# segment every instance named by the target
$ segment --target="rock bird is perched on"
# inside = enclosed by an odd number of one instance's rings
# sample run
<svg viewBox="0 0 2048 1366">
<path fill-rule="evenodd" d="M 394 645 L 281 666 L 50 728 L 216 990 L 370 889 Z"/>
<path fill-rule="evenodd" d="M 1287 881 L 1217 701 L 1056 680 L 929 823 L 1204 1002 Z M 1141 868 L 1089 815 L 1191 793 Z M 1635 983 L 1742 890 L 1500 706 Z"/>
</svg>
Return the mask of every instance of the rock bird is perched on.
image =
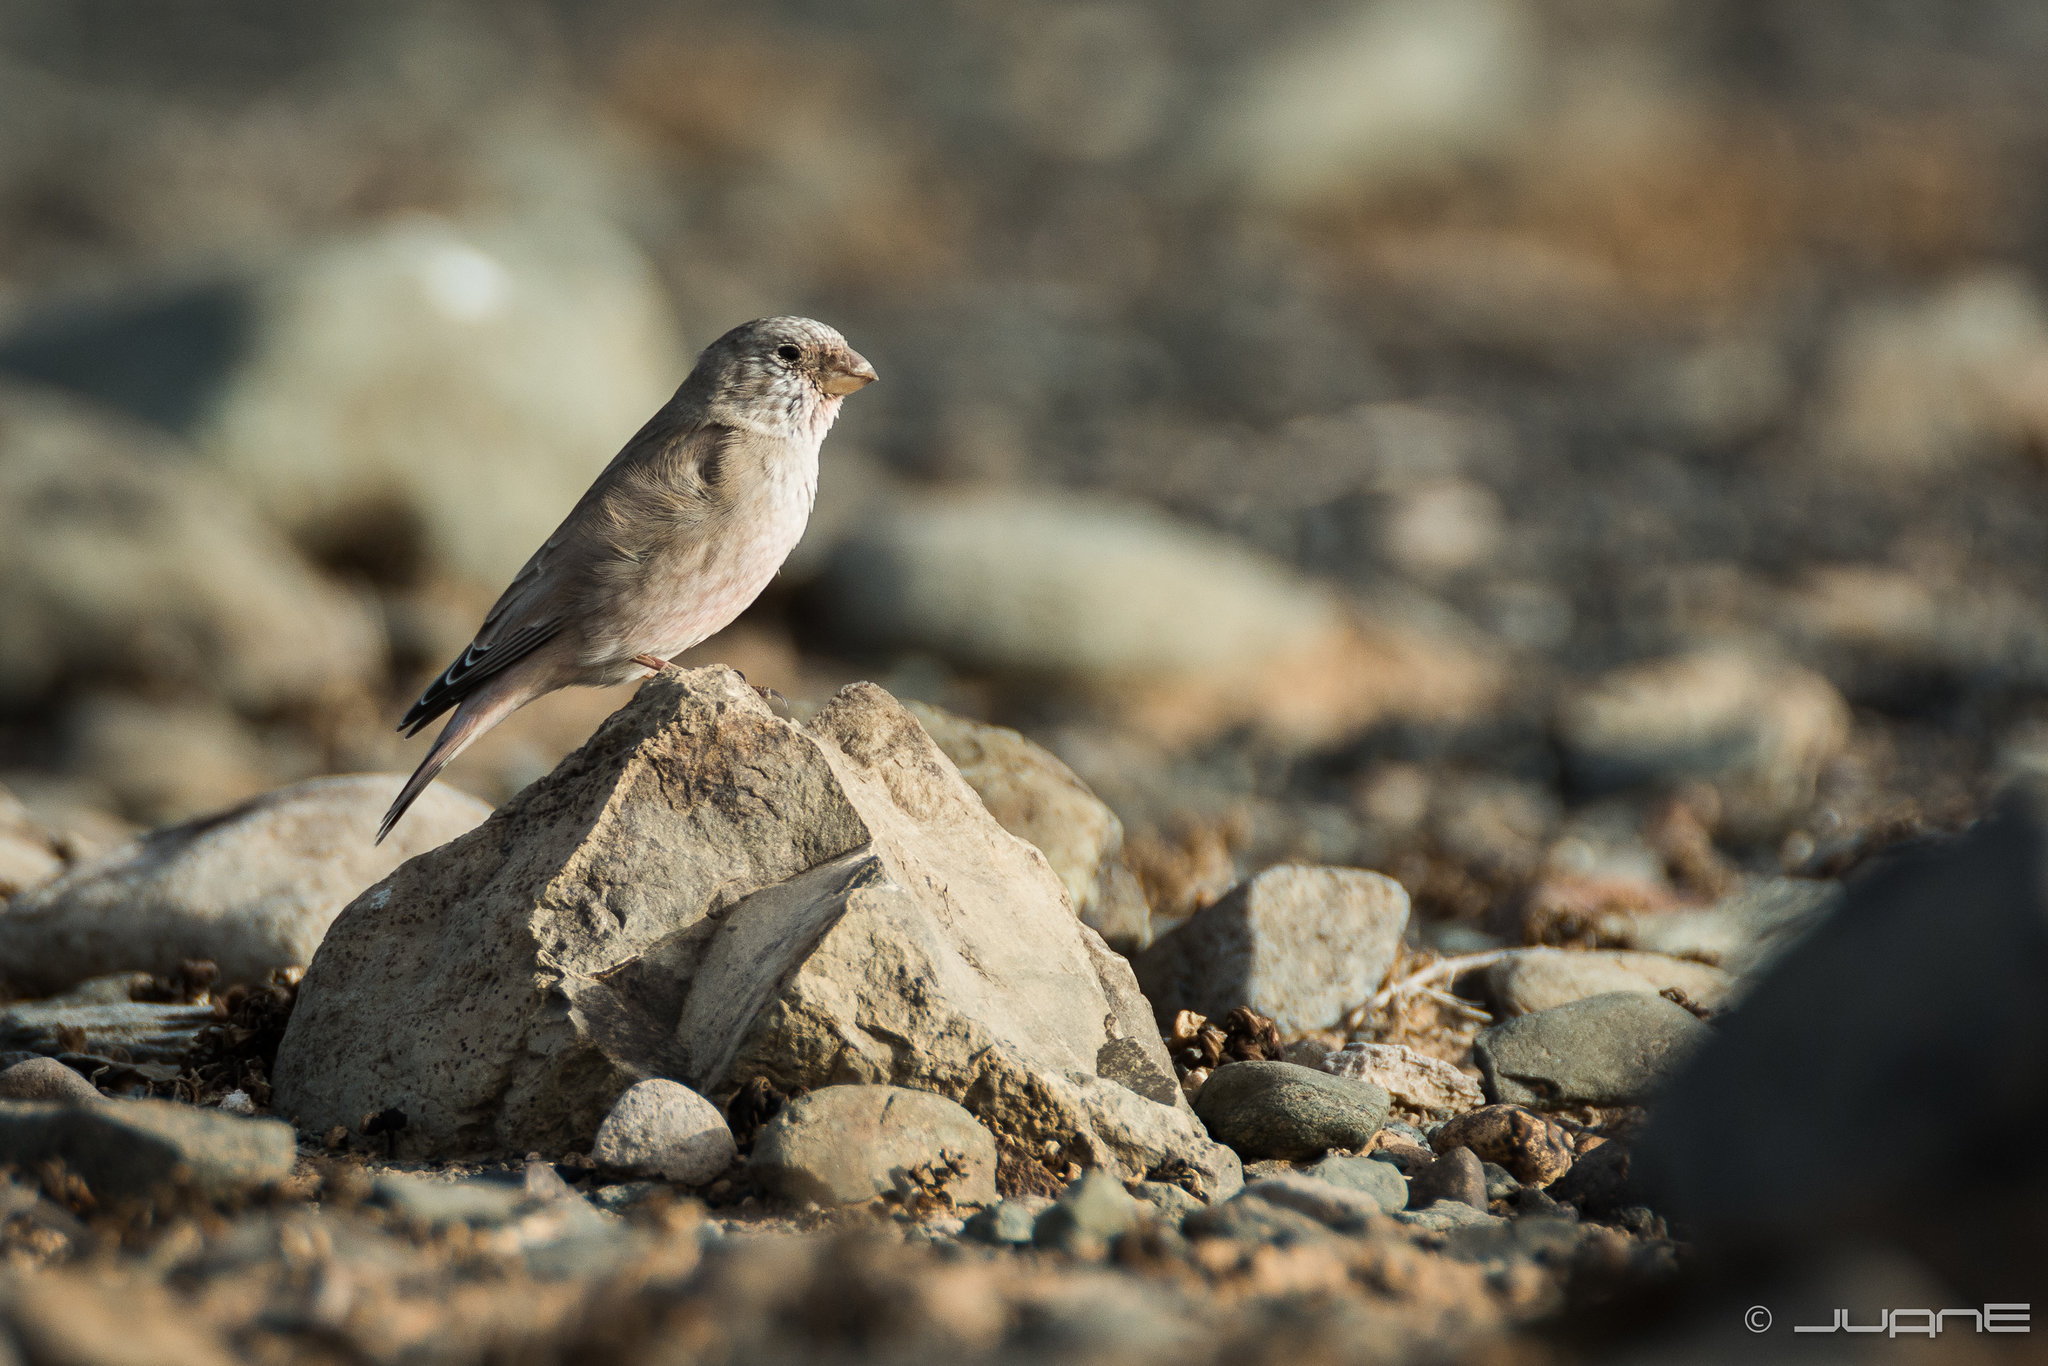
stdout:
<svg viewBox="0 0 2048 1366">
<path fill-rule="evenodd" d="M 777 317 L 741 324 L 707 347 L 675 394 L 615 457 L 489 610 L 473 641 L 415 702 L 398 727 L 410 737 L 452 707 L 454 714 L 386 814 L 377 837 L 380 842 L 434 777 L 469 744 L 516 709 L 567 685 L 606 686 L 667 667 L 667 660 L 729 625 L 766 587 L 801 537 L 814 501 L 820 447 L 846 396 L 876 379 L 875 370 L 831 327 L 802 317 Z"/>
</svg>

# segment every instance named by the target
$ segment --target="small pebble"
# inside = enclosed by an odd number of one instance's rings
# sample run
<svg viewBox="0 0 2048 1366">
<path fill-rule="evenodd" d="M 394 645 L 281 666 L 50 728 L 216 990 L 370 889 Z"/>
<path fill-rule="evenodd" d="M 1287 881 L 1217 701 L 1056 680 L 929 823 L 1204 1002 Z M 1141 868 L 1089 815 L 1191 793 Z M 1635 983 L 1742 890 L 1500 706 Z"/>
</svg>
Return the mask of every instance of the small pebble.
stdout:
<svg viewBox="0 0 2048 1366">
<path fill-rule="evenodd" d="M 1250 1161 L 1265 1158 L 1313 1160 L 1332 1149 L 1362 1149 L 1382 1127 L 1390 1101 L 1387 1092 L 1370 1082 L 1342 1079 L 1292 1063 L 1261 1061 L 1236 1063 L 1217 1068 L 1193 1102 L 1196 1113 L 1212 1135 Z"/>
<path fill-rule="evenodd" d="M 1570 1134 L 1559 1125 L 1522 1107 L 1497 1103 L 1460 1115 L 1433 1130 L 1430 1144 L 1439 1152 L 1458 1146 L 1469 1147 L 1484 1160 L 1504 1168 L 1520 1183 L 1543 1187 L 1569 1172 L 1575 1155 Z"/>
<path fill-rule="evenodd" d="M 1032 1243 L 1036 1221 L 1054 1202 L 1043 1196 L 1014 1196 L 984 1208 L 963 1223 L 962 1236 L 975 1241 L 1003 1245 L 1023 1245 Z"/>
<path fill-rule="evenodd" d="M 1486 1180 L 1481 1160 L 1469 1148 L 1457 1147 L 1441 1155 L 1428 1165 L 1410 1175 L 1409 1203 L 1412 1208 L 1425 1208 L 1434 1201 L 1455 1201 L 1483 1211 L 1488 1207 Z"/>
<path fill-rule="evenodd" d="M 53 1058 L 34 1057 L 0 1070 L 0 1100 L 59 1101 L 76 1104 L 99 1102 L 103 1097 L 93 1085 L 71 1068 Z"/>
<path fill-rule="evenodd" d="M 1384 1209 L 1391 1211 L 1404 1208 L 1409 1200 L 1409 1184 L 1402 1172 L 1393 1162 L 1378 1158 L 1332 1155 L 1308 1168 L 1306 1175 L 1335 1185 L 1365 1192 L 1374 1197 Z"/>
<path fill-rule="evenodd" d="M 1099 1256 L 1106 1252 L 1109 1241 L 1138 1224 L 1147 1207 L 1129 1194 L 1120 1180 L 1105 1171 L 1095 1170 L 1084 1173 L 1036 1220 L 1032 1240 L 1036 1246 L 1057 1248 L 1082 1256 Z"/>
<path fill-rule="evenodd" d="M 700 1185 L 717 1177 L 733 1162 L 738 1150 L 724 1115 L 704 1097 L 675 1081 L 657 1078 L 636 1083 L 621 1095 L 598 1130 L 592 1156 L 602 1167 L 639 1176 L 658 1176 L 687 1185 Z"/>
</svg>

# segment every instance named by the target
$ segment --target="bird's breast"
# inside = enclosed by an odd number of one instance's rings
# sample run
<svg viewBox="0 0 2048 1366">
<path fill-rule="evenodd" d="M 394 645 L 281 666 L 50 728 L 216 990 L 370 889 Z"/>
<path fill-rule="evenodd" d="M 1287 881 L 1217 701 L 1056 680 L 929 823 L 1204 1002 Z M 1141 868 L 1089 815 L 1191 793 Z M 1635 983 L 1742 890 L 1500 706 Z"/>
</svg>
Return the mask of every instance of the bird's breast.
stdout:
<svg viewBox="0 0 2048 1366">
<path fill-rule="evenodd" d="M 620 585 L 615 610 L 602 615 L 586 639 L 585 658 L 594 666 L 610 664 L 646 652 L 668 658 L 701 642 L 734 621 L 771 581 L 804 533 L 815 494 L 815 460 L 808 471 L 772 469 L 727 485 L 726 495 L 708 515 L 669 527 L 634 568 L 632 582 Z"/>
</svg>

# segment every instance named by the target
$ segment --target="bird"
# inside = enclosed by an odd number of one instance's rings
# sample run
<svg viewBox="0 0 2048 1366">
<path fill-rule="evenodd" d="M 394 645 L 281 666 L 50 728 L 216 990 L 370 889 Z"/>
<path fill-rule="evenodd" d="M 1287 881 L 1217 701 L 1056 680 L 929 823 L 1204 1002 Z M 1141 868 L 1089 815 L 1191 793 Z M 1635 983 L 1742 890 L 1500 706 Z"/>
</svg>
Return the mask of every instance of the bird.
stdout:
<svg viewBox="0 0 2048 1366">
<path fill-rule="evenodd" d="M 452 709 L 449 720 L 384 817 L 375 840 L 380 844 L 434 777 L 475 740 L 519 708 L 564 686 L 608 686 L 666 670 L 672 658 L 731 624 L 771 581 L 801 537 L 814 504 L 821 446 L 846 397 L 877 379 L 875 370 L 836 329 L 805 317 L 780 316 L 743 323 L 709 344 L 672 397 L 625 445 L 503 591 L 467 647 L 424 690 L 397 727 L 409 738 Z"/>
</svg>

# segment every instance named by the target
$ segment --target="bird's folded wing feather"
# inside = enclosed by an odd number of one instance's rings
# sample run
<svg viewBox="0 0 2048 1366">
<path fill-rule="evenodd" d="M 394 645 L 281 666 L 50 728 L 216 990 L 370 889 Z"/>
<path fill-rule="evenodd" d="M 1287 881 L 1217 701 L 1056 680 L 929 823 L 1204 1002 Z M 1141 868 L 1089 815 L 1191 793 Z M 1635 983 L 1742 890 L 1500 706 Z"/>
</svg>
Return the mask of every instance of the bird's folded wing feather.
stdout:
<svg viewBox="0 0 2048 1366">
<path fill-rule="evenodd" d="M 658 415 L 610 462 L 564 520 L 524 564 L 489 611 L 471 644 L 430 684 L 398 726 L 410 736 L 454 706 L 481 684 L 559 635 L 569 621 L 571 598 L 597 559 L 637 557 L 636 534 L 702 501 L 716 485 L 721 451 L 733 432 L 719 423 L 679 429 Z"/>
</svg>

